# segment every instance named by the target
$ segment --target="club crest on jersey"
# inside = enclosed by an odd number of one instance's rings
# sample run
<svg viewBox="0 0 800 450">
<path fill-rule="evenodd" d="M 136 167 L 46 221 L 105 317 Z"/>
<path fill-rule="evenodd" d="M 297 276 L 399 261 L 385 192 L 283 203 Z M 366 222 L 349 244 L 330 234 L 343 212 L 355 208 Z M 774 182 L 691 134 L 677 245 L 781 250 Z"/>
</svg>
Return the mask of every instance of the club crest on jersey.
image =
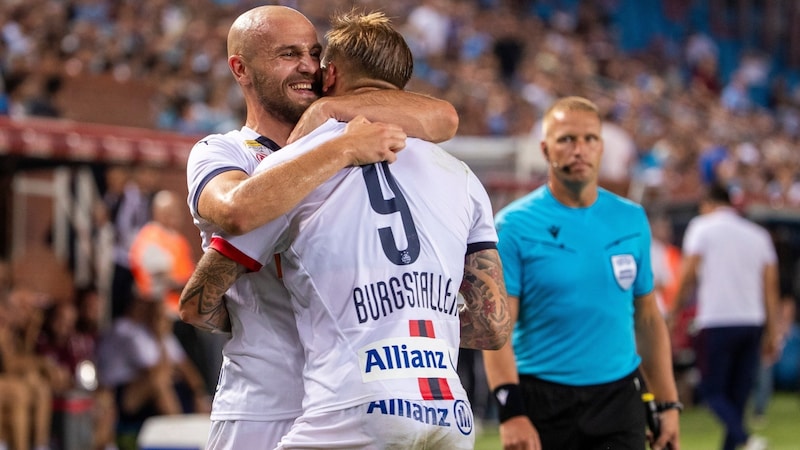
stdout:
<svg viewBox="0 0 800 450">
<path fill-rule="evenodd" d="M 611 256 L 611 261 L 614 274 L 617 283 L 623 290 L 627 290 L 632 286 L 637 274 L 637 267 L 635 259 L 632 254 L 623 254 L 621 255 L 615 255 Z"/>
<path fill-rule="evenodd" d="M 254 152 L 254 155 L 259 162 L 263 160 L 271 152 L 265 152 L 264 149 L 267 148 L 256 140 L 251 140 L 249 139 L 244 141 L 245 148 L 246 147 Z"/>
</svg>

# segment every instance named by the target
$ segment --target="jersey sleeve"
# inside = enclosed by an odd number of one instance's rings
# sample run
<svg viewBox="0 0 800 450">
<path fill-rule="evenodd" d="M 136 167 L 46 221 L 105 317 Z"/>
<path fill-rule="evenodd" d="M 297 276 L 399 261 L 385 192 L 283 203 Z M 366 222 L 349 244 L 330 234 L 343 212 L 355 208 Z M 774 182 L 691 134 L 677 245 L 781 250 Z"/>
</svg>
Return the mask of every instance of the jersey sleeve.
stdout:
<svg viewBox="0 0 800 450">
<path fill-rule="evenodd" d="M 638 207 L 637 210 L 639 224 L 641 231 L 641 235 L 639 260 L 637 262 L 638 268 L 636 277 L 633 287 L 634 296 L 638 297 L 648 294 L 654 290 L 654 279 L 651 254 L 652 242 L 652 238 L 650 226 L 644 208 Z"/>
<path fill-rule="evenodd" d="M 284 215 L 246 234 L 235 236 L 222 233 L 215 233 L 211 240 L 210 247 L 232 260 L 240 264 L 252 272 L 256 272 L 264 266 L 275 253 L 279 253 L 285 249 L 289 227 L 288 216 Z"/>
<path fill-rule="evenodd" d="M 295 213 L 295 208 L 288 213 L 244 235 L 234 236 L 221 233 L 215 233 L 210 242 L 210 247 L 247 268 L 250 271 L 258 271 L 276 254 L 288 248 L 289 242 L 289 226 L 291 222 L 291 218 Z M 347 124 L 341 124 L 331 119 L 306 136 L 263 159 L 253 171 L 253 175 L 261 173 L 295 158 L 315 148 L 320 144 L 332 138 L 338 130 L 342 129 Z M 198 157 L 197 172 L 207 174 L 206 181 L 224 170 L 236 170 L 229 165 L 216 163 L 216 145 L 214 150 L 205 150 L 212 155 L 205 158 Z M 198 182 L 197 197 L 202 187 L 202 182 Z"/>
<path fill-rule="evenodd" d="M 246 153 L 239 150 L 231 140 L 226 140 L 223 135 L 210 135 L 194 145 L 188 157 L 187 166 L 188 203 L 193 217 L 197 217 L 197 205 L 203 189 L 210 180 L 221 173 L 233 170 L 248 172 L 247 168 L 253 164 Z"/>
</svg>

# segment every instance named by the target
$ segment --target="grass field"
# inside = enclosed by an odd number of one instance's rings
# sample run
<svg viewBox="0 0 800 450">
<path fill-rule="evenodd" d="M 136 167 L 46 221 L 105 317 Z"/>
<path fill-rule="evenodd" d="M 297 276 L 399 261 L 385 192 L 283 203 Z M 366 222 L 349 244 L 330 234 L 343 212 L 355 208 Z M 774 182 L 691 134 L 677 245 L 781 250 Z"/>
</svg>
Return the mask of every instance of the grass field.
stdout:
<svg viewBox="0 0 800 450">
<path fill-rule="evenodd" d="M 775 394 L 770 404 L 766 417 L 766 423 L 763 429 L 754 432 L 769 439 L 769 450 L 800 450 L 800 394 L 780 392 Z M 681 417 L 681 450 L 717 450 L 721 448 L 722 438 L 722 429 L 714 416 L 703 406 L 696 406 L 686 410 Z M 487 426 L 477 440 L 475 450 L 501 450 L 496 426 Z"/>
</svg>

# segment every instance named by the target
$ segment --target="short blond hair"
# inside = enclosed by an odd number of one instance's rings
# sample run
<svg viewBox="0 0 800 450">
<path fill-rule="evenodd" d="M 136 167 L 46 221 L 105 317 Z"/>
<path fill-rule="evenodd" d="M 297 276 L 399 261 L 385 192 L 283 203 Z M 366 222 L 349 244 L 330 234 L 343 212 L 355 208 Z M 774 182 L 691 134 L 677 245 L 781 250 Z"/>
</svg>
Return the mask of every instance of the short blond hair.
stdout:
<svg viewBox="0 0 800 450">
<path fill-rule="evenodd" d="M 327 45 L 321 65 L 325 66 L 331 61 L 335 61 L 337 65 L 345 65 L 354 78 L 367 78 L 385 81 L 402 90 L 411 78 L 413 70 L 413 56 L 403 36 L 391 26 L 390 20 L 382 12 L 361 13 L 354 10 L 334 17 L 331 21 L 331 28 L 326 34 Z"/>
<path fill-rule="evenodd" d="M 558 112 L 565 112 L 580 111 L 595 113 L 602 123 L 602 119 L 599 108 L 595 103 L 583 97 L 575 96 L 570 96 L 568 97 L 560 98 L 547 109 L 544 114 L 542 124 L 543 135 L 546 134 L 547 128 L 553 117 Z"/>
</svg>

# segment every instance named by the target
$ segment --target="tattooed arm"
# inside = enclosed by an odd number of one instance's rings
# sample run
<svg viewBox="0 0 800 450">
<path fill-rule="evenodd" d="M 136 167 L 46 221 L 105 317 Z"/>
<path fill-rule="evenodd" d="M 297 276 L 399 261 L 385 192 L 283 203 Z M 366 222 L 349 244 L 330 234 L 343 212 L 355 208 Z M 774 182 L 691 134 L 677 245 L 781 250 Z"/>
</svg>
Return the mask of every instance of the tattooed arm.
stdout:
<svg viewBox="0 0 800 450">
<path fill-rule="evenodd" d="M 204 254 L 182 292 L 180 300 L 180 319 L 202 330 L 214 333 L 225 333 L 231 331 L 231 324 L 225 304 L 225 293 L 245 271 L 244 267 L 214 250 L 210 249 Z"/>
<path fill-rule="evenodd" d="M 511 331 L 511 321 L 506 302 L 506 292 L 503 277 L 502 266 L 497 249 L 478 251 L 467 256 L 465 261 L 464 276 L 460 291 L 466 302 L 460 310 L 461 332 L 461 347 L 466 348 L 494 350 L 502 347 L 508 339 Z"/>
</svg>

